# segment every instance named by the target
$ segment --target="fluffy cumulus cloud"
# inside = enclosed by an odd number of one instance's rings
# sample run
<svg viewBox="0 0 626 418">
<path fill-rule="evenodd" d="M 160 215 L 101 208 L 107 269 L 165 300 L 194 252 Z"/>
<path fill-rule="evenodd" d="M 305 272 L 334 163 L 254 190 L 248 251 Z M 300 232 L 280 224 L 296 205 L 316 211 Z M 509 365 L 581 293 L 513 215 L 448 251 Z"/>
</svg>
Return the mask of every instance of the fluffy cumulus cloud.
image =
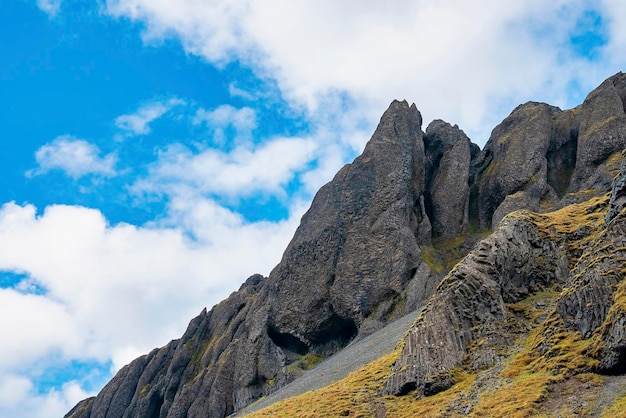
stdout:
<svg viewBox="0 0 626 418">
<path fill-rule="evenodd" d="M 574 98 L 563 95 L 564 87 L 576 82 L 586 91 L 625 63 L 622 54 L 614 54 L 608 69 L 605 62 L 593 61 L 570 43 L 580 28 L 579 22 L 590 10 L 604 16 L 610 37 L 598 52 L 600 57 L 623 44 L 626 17 L 622 5 L 610 0 L 593 3 L 583 0 L 546 2 L 533 0 L 505 3 L 494 0 L 485 0 L 477 4 L 460 0 L 430 1 L 401 1 L 390 4 L 372 1 L 276 1 L 250 0 L 236 3 L 220 0 L 202 2 L 194 1 L 107 0 L 108 12 L 113 16 L 130 18 L 145 25 L 144 35 L 147 39 L 177 37 L 189 52 L 201 55 L 218 64 L 238 60 L 254 68 L 259 75 L 275 79 L 286 98 L 315 112 L 326 95 L 342 92 L 350 95 L 363 113 L 374 120 L 393 98 L 406 98 L 415 102 L 428 119 L 443 118 L 464 128 L 479 142 L 484 143 L 491 127 L 522 100 L 545 100 L 560 105 L 571 105 Z"/>
<path fill-rule="evenodd" d="M 247 106 L 239 109 L 229 105 L 222 105 L 213 110 L 199 109 L 194 118 L 194 123 L 198 125 L 204 124 L 213 132 L 213 140 L 216 144 L 223 145 L 225 144 L 229 136 L 234 139 L 233 143 L 238 144 L 250 141 L 253 130 L 257 127 L 257 120 L 255 111 Z M 228 135 L 230 129 L 233 135 Z"/>
<path fill-rule="evenodd" d="M 70 380 L 60 387 L 39 394 L 32 381 L 40 375 L 42 368 L 75 361 L 98 361 L 106 364 L 111 358 L 113 372 L 139 355 L 182 334 L 188 321 L 204 307 L 213 305 L 237 288 L 251 273 L 258 271 L 266 274 L 279 257 L 294 226 L 294 221 L 245 223 L 241 217 L 206 199 L 180 200 L 170 210 L 171 218 L 159 224 L 139 227 L 127 224 L 109 225 L 98 210 L 63 205 L 49 206 L 39 216 L 34 206 L 9 203 L 0 207 L 0 271 L 19 273 L 22 282 L 0 290 L 0 317 L 13 319 L 0 322 L 0 335 L 10 336 L 0 346 L 0 413 L 9 416 L 38 416 L 40 408 L 55 406 L 59 417 L 85 394 L 80 381 Z M 50 410 L 42 410 L 42 416 L 50 416 Z M 190 240 L 192 234 L 200 239 Z"/>
<path fill-rule="evenodd" d="M 145 135 L 150 133 L 150 123 L 159 118 L 176 106 L 180 106 L 186 104 L 183 100 L 176 98 L 172 98 L 164 101 L 155 101 L 147 103 L 140 107 L 136 112 L 119 116 L 115 121 L 116 126 L 130 136 L 137 135 Z"/>
<path fill-rule="evenodd" d="M 187 49 L 197 54 L 202 55 L 217 63 L 225 64 L 238 55 L 241 47 L 250 47 L 250 41 L 246 39 L 247 34 L 242 27 L 241 17 L 246 14 L 249 6 L 247 1 L 234 2 L 222 1 L 205 2 L 194 0 L 152 2 L 148 0 L 131 1 L 123 0 L 108 0 L 106 3 L 108 12 L 112 15 L 118 17 L 126 17 L 136 20 L 149 20 L 149 25 L 144 35 L 147 40 L 161 38 L 175 34 L 183 35 L 181 39 Z"/>
<path fill-rule="evenodd" d="M 133 187 L 135 192 L 164 193 L 171 195 L 181 195 L 183 190 L 191 190 L 203 194 L 217 194 L 234 197 L 245 197 L 255 193 L 274 194 L 283 194 L 283 187 L 295 177 L 296 172 L 303 169 L 313 156 L 316 146 L 312 140 L 304 138 L 277 138 L 255 148 L 239 147 L 227 153 L 218 150 L 208 149 L 196 154 L 183 145 L 173 145 L 161 154 L 157 162 L 153 164 L 148 177 L 135 183 Z"/>
<path fill-rule="evenodd" d="M 170 208 L 199 199 L 214 199 L 235 208 L 243 201 L 266 201 L 270 198 L 280 202 L 292 218 L 297 219 L 316 191 L 325 183 L 331 180 L 334 175 L 355 153 L 366 140 L 360 125 L 363 116 L 348 110 L 344 113 L 322 112 L 317 113 L 318 125 L 298 136 L 274 135 L 264 136 L 255 131 L 258 123 L 255 110 L 248 107 L 237 108 L 230 105 L 224 105 L 210 110 L 198 109 L 191 118 L 191 123 L 207 129 L 209 133 L 209 143 L 196 147 L 180 143 L 174 143 L 160 150 L 155 161 L 148 165 L 146 175 L 135 180 L 129 189 L 135 196 L 152 198 L 156 196 L 164 198 L 170 202 Z M 336 109 L 336 104 L 332 103 L 327 109 Z"/>
<path fill-rule="evenodd" d="M 251 108 L 224 105 L 210 110 L 187 107 L 177 122 L 207 131 L 216 147 L 173 144 L 162 150 L 148 167 L 144 177 L 134 182 L 130 190 L 137 195 L 150 194 L 165 195 L 167 203 L 165 210 L 157 219 L 140 226 L 123 223 L 111 225 L 99 210 L 59 204 L 39 209 L 29 204 L 7 203 L 0 207 L 0 285 L 3 273 L 12 280 L 0 289 L 0 316 L 15 320 L 0 322 L 0 334 L 10 335 L 0 347 L 0 415 L 29 417 L 61 415 L 93 389 L 97 390 L 110 373 L 106 370 L 91 384 L 79 375 L 59 378 L 48 390 L 40 387 L 44 371 L 71 367 L 76 362 L 114 371 L 138 356 L 182 334 L 188 321 L 204 307 L 211 307 L 237 288 L 252 272 L 267 274 L 278 261 L 307 205 L 309 195 L 292 195 L 287 204 L 287 185 L 298 177 L 312 189 L 322 173 L 332 174 L 345 150 L 339 145 L 332 146 L 337 137 L 324 130 L 315 131 L 308 136 L 253 138 L 258 124 L 256 112 Z M 70 136 L 62 136 L 40 148 L 35 155 L 38 165 L 29 175 L 41 175 L 58 168 L 74 178 L 97 174 L 107 177 L 116 174 L 115 166 L 127 163 L 118 161 L 113 153 L 103 157 L 95 145 Z M 248 222 L 239 214 L 217 202 L 259 196 L 281 196 L 288 207 L 288 217 L 282 220 Z M 182 102 L 152 102 L 139 108 L 135 115 L 143 115 L 144 126 Z M 120 153 L 133 143 L 112 141 Z M 345 121 L 337 117 L 330 124 L 339 125 Z M 336 154 L 336 158 L 325 158 L 325 154 Z M 126 175 L 123 166 L 117 174 Z"/>
<path fill-rule="evenodd" d="M 69 176 L 73 178 L 79 178 L 86 175 L 114 176 L 116 174 L 115 165 L 117 161 L 115 154 L 111 154 L 101 157 L 99 147 L 84 140 L 67 135 L 56 138 L 50 143 L 44 145 L 36 151 L 35 156 L 38 168 L 27 172 L 28 177 L 46 173 L 52 170 L 62 170 Z"/>
<path fill-rule="evenodd" d="M 626 8 L 622 2 L 618 0 L 604 0 L 600 9 L 603 22 L 605 26 L 607 41 L 603 49 L 602 58 L 608 66 L 615 67 L 621 66 L 623 69 L 625 57 L 618 53 L 626 48 Z"/>
<path fill-rule="evenodd" d="M 17 418 L 36 418 L 59 417 L 64 416 L 75 404 L 89 395 L 75 382 L 66 383 L 59 389 L 52 389 L 44 393 L 39 392 L 31 380 L 21 375 L 5 374 L 0 377 L 0 413 L 3 416 Z"/>
</svg>

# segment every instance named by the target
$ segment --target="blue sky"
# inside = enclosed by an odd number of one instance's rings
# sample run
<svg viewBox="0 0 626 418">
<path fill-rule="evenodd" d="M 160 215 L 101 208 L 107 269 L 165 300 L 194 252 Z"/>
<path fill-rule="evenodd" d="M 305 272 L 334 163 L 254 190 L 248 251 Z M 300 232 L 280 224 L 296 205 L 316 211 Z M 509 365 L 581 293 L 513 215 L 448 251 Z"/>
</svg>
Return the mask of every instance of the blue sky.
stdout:
<svg viewBox="0 0 626 418">
<path fill-rule="evenodd" d="M 258 80 L 251 71 L 234 61 L 221 71 L 210 65 L 201 57 L 185 52 L 177 40 L 170 39 L 144 44 L 141 38 L 141 26 L 122 20 L 102 18 L 100 6 L 94 2 L 66 2 L 61 10 L 51 19 L 34 2 L 16 1 L 7 3 L 3 12 L 3 65 L 1 79 L 7 81 L 3 85 L 1 123 L 5 127 L 1 143 L 12 146 L 1 161 L 11 166 L 16 178 L 4 178 L 2 201 L 27 201 L 41 207 L 53 202 L 96 206 L 113 222 L 144 223 L 163 211 L 162 199 L 135 204 L 124 188 L 138 176 L 146 174 L 146 163 L 155 159 L 155 154 L 173 143 L 206 145 L 211 137 L 211 126 L 192 121 L 199 109 L 214 109 L 220 106 L 243 107 L 255 98 L 246 98 L 244 89 L 264 89 L 264 94 L 271 96 L 266 103 L 255 104 L 252 141 L 278 134 L 292 135 L 307 129 L 298 114 L 287 109 L 272 85 Z M 95 159 L 114 154 L 116 158 L 110 173 L 105 173 L 107 187 L 98 187 L 86 172 L 80 171 L 68 178 L 62 167 L 54 166 L 35 172 L 47 175 L 23 176 L 36 165 L 33 151 L 60 137 L 67 137 L 69 142 L 84 140 L 92 147 Z M 137 132 L 120 122 L 118 118 L 152 108 L 159 116 Z M 229 150 L 236 128 L 227 124 L 223 129 L 224 138 L 217 143 L 219 149 Z M 275 210 L 265 211 L 263 215 L 244 206 L 244 215 L 253 220 L 267 216 L 276 220 Z M 233 88 L 241 90 L 241 96 L 231 94 Z"/>
<path fill-rule="evenodd" d="M 484 0 L 481 8 L 460 0 L 395 2 L 392 6 L 372 1 L 337 2 L 146 0 L 0 0 L 0 315 L 0 417 L 59 417 L 84 397 L 97 392 L 116 370 L 136 357 L 181 335 L 191 317 L 227 296 L 253 273 L 267 274 L 278 261 L 316 190 L 361 151 L 384 110 L 394 98 L 415 102 L 424 117 L 424 126 L 437 117 L 459 125 L 478 145 L 484 145 L 492 128 L 520 103 L 535 99 L 567 108 L 581 103 L 586 93 L 610 75 L 626 68 L 626 9 L 616 1 L 522 1 L 513 3 Z"/>
</svg>

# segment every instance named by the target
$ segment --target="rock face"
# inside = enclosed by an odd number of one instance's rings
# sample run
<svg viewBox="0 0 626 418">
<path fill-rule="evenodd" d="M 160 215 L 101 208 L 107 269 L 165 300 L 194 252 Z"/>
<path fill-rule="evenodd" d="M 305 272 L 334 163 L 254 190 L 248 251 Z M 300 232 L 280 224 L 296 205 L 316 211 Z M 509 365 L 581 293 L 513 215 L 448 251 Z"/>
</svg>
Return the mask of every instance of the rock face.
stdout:
<svg viewBox="0 0 626 418">
<path fill-rule="evenodd" d="M 626 145 L 626 114 L 624 110 L 626 103 L 626 75 L 620 73 L 608 79 L 587 96 L 580 109 L 578 132 L 578 144 L 576 158 L 576 165 L 571 184 L 576 188 L 589 188 L 598 185 L 605 187 L 610 183 L 612 177 L 607 174 L 605 162 L 616 150 L 622 150 Z"/>
<path fill-rule="evenodd" d="M 467 234 L 469 222 L 469 208 L 470 188 L 469 181 L 471 160 L 478 155 L 479 150 L 457 126 L 452 126 L 442 120 L 435 120 L 427 128 L 424 140 L 429 159 L 426 163 L 427 183 L 426 193 L 427 211 L 431 220 L 433 237 L 445 239 Z"/>
<path fill-rule="evenodd" d="M 415 390 L 423 396 L 436 393 L 453 385 L 451 370 L 463 365 L 478 370 L 497 364 L 523 328 L 512 306 L 539 292 L 565 287 L 548 319 L 552 331 L 575 332 L 589 340 L 600 369 L 610 373 L 622 370 L 625 356 L 626 302 L 622 302 L 623 253 L 625 176 L 615 181 L 611 203 L 606 198 L 586 207 L 574 204 L 607 193 L 624 157 L 621 153 L 626 143 L 626 75 L 619 73 L 605 81 L 577 108 L 564 111 L 546 104 L 530 102 L 515 109 L 494 131 L 482 152 L 458 127 L 435 119 L 423 133 L 420 111 L 406 102 L 393 101 L 361 156 L 340 170 L 332 181 L 320 189 L 278 265 L 267 278 L 255 274 L 225 300 L 192 320 L 182 338 L 139 358 L 118 372 L 96 397 L 80 402 L 66 417 L 224 417 L 297 378 L 312 359 L 329 356 L 353 340 L 364 337 L 402 315 L 424 306 L 422 315 L 405 338 L 403 351 L 383 389 L 388 394 L 403 394 Z M 497 230 L 481 242 L 446 276 L 446 268 L 469 252 L 469 245 L 491 229 Z M 506 216 L 517 209 L 546 212 L 561 208 L 560 213 L 540 215 L 525 211 Z M 536 349 L 548 351 L 556 344 L 548 336 Z"/>
<path fill-rule="evenodd" d="M 281 262 L 270 275 L 274 300 L 269 311 L 269 326 L 273 333 L 295 341 L 324 353 L 327 345 L 344 345 L 357 334 L 365 322 L 383 322 L 398 315 L 394 313 L 403 291 L 422 263 L 418 245 L 430 242 L 431 227 L 423 205 L 424 175 L 424 148 L 421 116 L 413 104 L 410 108 L 406 102 L 394 102 L 383 116 L 377 129 L 360 157 L 339 171 L 333 180 L 319 191 L 310 209 L 304 216 L 294 238 L 287 248 Z M 380 309 L 371 317 L 376 308 Z"/>
<path fill-rule="evenodd" d="M 626 166 L 624 162 L 626 159 L 626 155 L 622 151 L 622 157 L 624 157 L 619 176 L 615 180 L 613 184 L 609 210 L 608 211 L 605 220 L 607 224 L 626 207 Z"/>
<path fill-rule="evenodd" d="M 607 80 L 589 94 L 582 105 L 566 111 L 541 103 L 530 102 L 518 107 L 499 125 L 494 129 L 488 142 L 473 166 L 476 202 L 474 215 L 481 228 L 496 228 L 501 218 L 513 210 L 522 208 L 537 211 L 544 211 L 588 198 L 590 194 L 597 194 L 608 189 L 618 168 L 619 153 L 626 145 L 624 102 L 626 95 L 626 75 L 618 73 Z"/>
<path fill-rule="evenodd" d="M 625 268 L 626 262 L 626 215 L 621 211 L 605 222 L 609 201 L 606 197 L 565 208 L 557 212 L 542 215 L 521 211 L 506 217 L 494 234 L 481 242 L 440 284 L 421 316 L 405 337 L 402 353 L 394 365 L 393 374 L 384 385 L 384 393 L 400 395 L 416 389 L 418 395 L 428 396 L 451 387 L 454 368 L 466 367 L 472 370 L 484 370 L 498 363 L 510 354 L 507 348 L 527 332 L 516 317 L 517 303 L 534 294 L 556 289 L 553 308 L 541 322 L 539 335 L 544 338 L 528 337 L 534 342 L 539 364 L 550 362 L 539 356 L 557 357 L 573 347 L 584 347 L 578 354 L 583 360 L 569 358 L 571 373 L 593 371 L 610 374 L 626 373 L 626 293 Z M 615 181 L 611 202 L 626 192 L 622 174 Z M 563 364 L 555 362 L 548 371 L 555 375 L 563 374 Z"/>
<path fill-rule="evenodd" d="M 547 194 L 549 198 L 556 194 L 547 185 L 547 162 L 546 155 L 550 146 L 553 116 L 561 110 L 541 103 L 528 103 L 517 108 L 499 125 L 494 129 L 483 153 L 485 168 L 478 181 L 479 195 L 479 220 L 482 227 L 496 226 L 502 216 L 514 208 L 526 207 L 537 211 L 541 199 Z"/>
<path fill-rule="evenodd" d="M 420 317 L 405 338 L 403 351 L 394 367 L 394 375 L 386 382 L 384 391 L 388 394 L 402 394 L 416 389 L 424 395 L 431 395 L 452 386 L 451 370 L 467 363 L 472 369 L 481 369 L 493 365 L 498 359 L 498 352 L 513 342 L 514 330 L 506 326 L 509 315 L 505 304 L 520 301 L 531 293 L 539 291 L 564 278 L 567 269 L 561 260 L 565 251 L 558 239 L 542 235 L 532 220 L 521 217 L 510 217 L 503 221 L 499 229 L 483 241 L 442 281 Z M 481 340 L 481 345 L 475 348 L 476 342 Z"/>
</svg>

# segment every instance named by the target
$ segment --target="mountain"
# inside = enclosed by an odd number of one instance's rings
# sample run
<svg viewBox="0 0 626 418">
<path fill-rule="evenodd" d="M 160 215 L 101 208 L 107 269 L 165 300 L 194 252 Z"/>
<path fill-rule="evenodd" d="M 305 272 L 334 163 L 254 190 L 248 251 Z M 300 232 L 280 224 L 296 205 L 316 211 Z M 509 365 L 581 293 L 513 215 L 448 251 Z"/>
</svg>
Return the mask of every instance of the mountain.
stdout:
<svg viewBox="0 0 626 418">
<path fill-rule="evenodd" d="M 436 119 L 422 132 L 422 116 L 415 106 L 395 100 L 384 114 L 362 154 L 319 190 L 279 263 L 266 278 L 255 274 L 228 298 L 192 320 L 182 338 L 137 359 L 121 369 L 96 397 L 82 401 L 65 417 L 225 417 L 299 378 L 315 364 L 409 313 L 422 310 L 394 352 L 367 365 L 333 386 L 284 403 L 262 416 L 342 416 L 393 416 L 477 414 L 526 416 L 540 410 L 550 411 L 550 393 L 565 385 L 584 398 L 586 391 L 626 382 L 617 379 L 626 372 L 626 296 L 624 235 L 626 221 L 620 209 L 626 204 L 626 156 L 626 75 L 618 72 L 589 94 L 582 105 L 568 111 L 535 101 L 519 106 L 497 126 L 482 151 L 457 127 Z M 626 399 L 607 395 L 597 408 L 608 406 L 616 399 L 626 405 Z"/>
</svg>

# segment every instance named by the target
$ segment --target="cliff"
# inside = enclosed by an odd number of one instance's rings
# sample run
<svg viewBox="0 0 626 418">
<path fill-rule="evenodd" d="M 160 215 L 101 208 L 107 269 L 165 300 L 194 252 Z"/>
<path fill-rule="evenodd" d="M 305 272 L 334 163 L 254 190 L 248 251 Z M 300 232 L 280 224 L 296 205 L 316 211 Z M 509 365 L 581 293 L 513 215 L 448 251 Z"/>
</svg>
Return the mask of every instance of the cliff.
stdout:
<svg viewBox="0 0 626 418">
<path fill-rule="evenodd" d="M 319 190 L 277 267 L 266 277 L 252 276 L 229 298 L 192 320 L 183 337 L 130 363 L 96 396 L 78 404 L 67 417 L 164 417 L 225 416 L 286 385 L 313 364 L 404 315 L 423 307 L 421 314 L 392 356 L 379 360 L 392 370 L 359 382 L 372 390 L 369 414 L 383 415 L 402 399 L 438 396 L 482 376 L 515 390 L 520 377 L 532 376 L 543 389 L 583 372 L 620 374 L 624 372 L 623 243 L 624 178 L 617 179 L 610 202 L 612 182 L 625 158 L 621 153 L 626 143 L 626 75 L 619 73 L 604 82 L 577 108 L 564 111 L 540 102 L 520 105 L 496 128 L 482 151 L 457 127 L 436 119 L 422 132 L 422 117 L 413 104 L 394 101 L 384 115 L 362 155 L 339 171 L 333 180 Z M 461 406 L 481 409 L 479 395 Z"/>
</svg>

